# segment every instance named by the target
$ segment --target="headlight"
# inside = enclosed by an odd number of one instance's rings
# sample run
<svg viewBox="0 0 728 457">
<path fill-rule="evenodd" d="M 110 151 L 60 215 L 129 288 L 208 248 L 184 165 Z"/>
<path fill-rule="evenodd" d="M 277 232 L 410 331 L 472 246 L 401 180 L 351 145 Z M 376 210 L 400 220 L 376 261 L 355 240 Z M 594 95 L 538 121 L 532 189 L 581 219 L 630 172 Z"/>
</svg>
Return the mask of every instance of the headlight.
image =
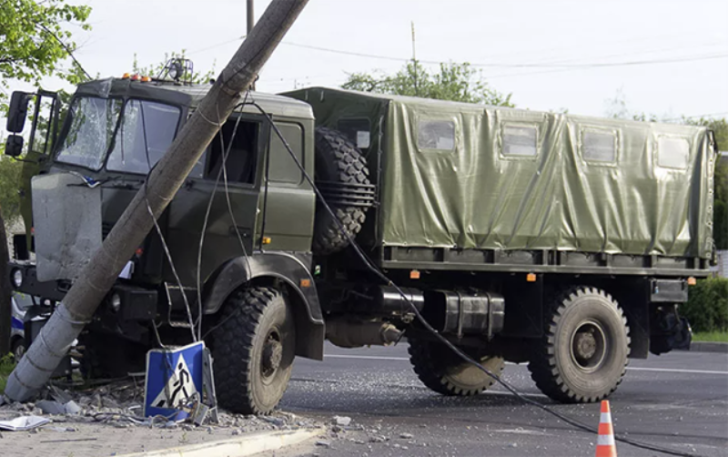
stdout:
<svg viewBox="0 0 728 457">
<path fill-rule="evenodd" d="M 120 295 L 116 294 L 113 294 L 111 298 L 111 306 L 113 311 L 115 312 L 119 312 L 121 305 L 121 299 Z"/>
<path fill-rule="evenodd" d="M 23 274 L 21 270 L 19 269 L 15 269 L 12 274 L 12 278 L 15 288 L 19 288 L 22 286 L 23 280 Z"/>
</svg>

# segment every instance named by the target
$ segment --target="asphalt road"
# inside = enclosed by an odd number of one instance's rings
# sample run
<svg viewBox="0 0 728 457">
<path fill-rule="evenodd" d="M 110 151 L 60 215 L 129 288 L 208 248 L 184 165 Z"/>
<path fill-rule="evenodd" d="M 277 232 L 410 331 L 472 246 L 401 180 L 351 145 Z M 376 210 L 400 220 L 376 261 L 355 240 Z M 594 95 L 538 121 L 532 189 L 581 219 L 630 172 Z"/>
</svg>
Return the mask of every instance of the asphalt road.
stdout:
<svg viewBox="0 0 728 457">
<path fill-rule="evenodd" d="M 330 447 L 318 446 L 312 451 L 322 457 L 347 455 L 368 456 L 579 456 L 595 455 L 596 435 L 579 431 L 541 410 L 523 404 L 499 386 L 479 396 L 467 398 L 444 397 L 430 391 L 419 382 L 408 361 L 406 344 L 396 347 L 347 350 L 328 345 L 324 362 L 297 359 L 289 387 L 281 405 L 282 409 L 328 421 L 335 415 L 352 417 L 352 423 L 335 438 L 327 439 Z M 709 456 L 728 456 L 728 354 L 676 352 L 644 360 L 632 360 L 623 382 L 610 399 L 615 432 L 629 438 L 696 455 Z M 525 365 L 507 365 L 503 378 L 530 398 L 596 428 L 599 421 L 599 404 L 579 405 L 563 405 L 555 403 L 540 393 L 532 381 Z M 644 456 L 663 455 L 617 442 L 619 456 Z"/>
</svg>

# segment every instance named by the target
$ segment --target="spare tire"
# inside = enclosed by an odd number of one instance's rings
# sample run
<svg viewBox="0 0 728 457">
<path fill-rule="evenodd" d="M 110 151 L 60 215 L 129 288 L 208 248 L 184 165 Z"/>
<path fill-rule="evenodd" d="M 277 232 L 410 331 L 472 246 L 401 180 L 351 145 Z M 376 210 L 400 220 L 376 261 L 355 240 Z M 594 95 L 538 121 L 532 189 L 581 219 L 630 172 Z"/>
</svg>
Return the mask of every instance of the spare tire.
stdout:
<svg viewBox="0 0 728 457">
<path fill-rule="evenodd" d="M 329 199 L 323 189 L 325 185 L 357 185 L 369 186 L 368 171 L 365 160 L 360 151 L 343 133 L 324 127 L 318 127 L 315 132 L 315 180 L 336 217 L 347 234 L 352 238 L 359 233 L 365 220 L 366 206 L 343 203 Z M 316 208 L 313 245 L 313 253 L 321 255 L 330 254 L 341 250 L 349 244 L 348 238 L 342 231 L 340 226 L 325 207 L 318 202 Z"/>
</svg>

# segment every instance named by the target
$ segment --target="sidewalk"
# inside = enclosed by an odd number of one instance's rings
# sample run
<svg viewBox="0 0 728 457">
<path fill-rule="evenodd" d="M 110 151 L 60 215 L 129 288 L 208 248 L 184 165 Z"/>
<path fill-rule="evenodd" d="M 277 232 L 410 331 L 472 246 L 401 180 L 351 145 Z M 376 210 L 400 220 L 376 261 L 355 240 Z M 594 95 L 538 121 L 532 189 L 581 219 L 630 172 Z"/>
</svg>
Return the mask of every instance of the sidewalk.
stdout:
<svg viewBox="0 0 728 457">
<path fill-rule="evenodd" d="M 220 446 L 220 441 L 228 441 L 235 440 L 240 452 L 235 454 L 225 453 L 226 456 L 252 455 L 242 453 L 249 447 L 254 447 L 255 451 L 276 450 L 288 445 L 299 444 L 316 436 L 325 430 L 293 426 L 279 429 L 271 425 L 239 429 L 212 426 L 194 427 L 183 425 L 171 428 L 128 427 L 120 428 L 106 424 L 94 423 L 79 424 L 67 422 L 54 418 L 52 423 L 30 431 L 20 432 L 1 431 L 0 448 L 0 455 L 18 457 L 28 456 L 79 457 L 121 456 L 129 454 L 185 456 L 189 455 L 212 456 L 209 450 Z M 172 454 L 153 451 L 163 451 L 173 447 Z M 290 439 L 286 441 L 281 439 L 281 435 L 287 435 Z"/>
</svg>

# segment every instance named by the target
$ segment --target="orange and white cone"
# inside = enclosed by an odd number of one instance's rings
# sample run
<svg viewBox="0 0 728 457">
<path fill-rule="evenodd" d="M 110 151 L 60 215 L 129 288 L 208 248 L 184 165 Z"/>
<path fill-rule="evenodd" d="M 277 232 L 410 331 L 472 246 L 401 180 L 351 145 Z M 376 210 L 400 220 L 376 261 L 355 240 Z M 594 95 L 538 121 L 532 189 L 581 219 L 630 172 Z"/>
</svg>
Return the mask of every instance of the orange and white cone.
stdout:
<svg viewBox="0 0 728 457">
<path fill-rule="evenodd" d="M 598 429 L 598 437 L 596 451 L 596 457 L 617 457 L 614 435 L 613 430 L 609 403 L 606 399 L 601 402 L 601 408 L 600 421 Z"/>
</svg>

